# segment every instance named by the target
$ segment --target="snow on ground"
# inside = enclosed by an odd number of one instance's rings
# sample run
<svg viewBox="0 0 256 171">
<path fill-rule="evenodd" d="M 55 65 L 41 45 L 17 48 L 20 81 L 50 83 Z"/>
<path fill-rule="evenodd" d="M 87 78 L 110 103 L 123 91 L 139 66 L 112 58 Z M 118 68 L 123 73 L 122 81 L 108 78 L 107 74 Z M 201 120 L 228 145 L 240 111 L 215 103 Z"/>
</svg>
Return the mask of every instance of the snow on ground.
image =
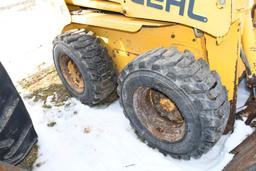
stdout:
<svg viewBox="0 0 256 171">
<path fill-rule="evenodd" d="M 148 147 L 137 138 L 124 115 L 118 102 L 115 102 L 105 109 L 93 108 L 83 105 L 72 97 L 67 103 L 71 105 L 64 107 L 54 107 L 50 109 L 43 109 L 41 102 L 34 103 L 32 100 L 24 99 L 26 105 L 31 115 L 34 125 L 39 136 L 39 157 L 36 163 L 41 167 L 35 167 L 34 171 L 86 171 L 120 171 L 124 170 L 131 171 L 149 171 L 153 170 L 170 171 L 184 171 L 188 170 L 193 171 L 220 171 L 233 157 L 229 152 L 253 131 L 250 127 L 245 126 L 242 121 L 236 121 L 235 130 L 232 135 L 223 136 L 214 148 L 200 159 L 187 161 L 178 160 L 163 156 L 161 153 Z M 50 4 L 48 0 L 37 1 L 37 6 L 32 10 L 24 12 L 0 13 L 0 48 L 1 46 L 0 60 L 4 65 L 10 74 L 15 83 L 29 74 L 31 74 L 37 70 L 38 65 L 44 63 L 44 67 L 52 64 L 51 47 L 51 43 L 55 35 L 57 35 L 61 26 L 58 17 L 56 13 L 52 13 Z M 53 128 L 46 125 L 51 122 L 57 122 Z M 26 94 L 21 89 L 22 95 Z"/>
</svg>

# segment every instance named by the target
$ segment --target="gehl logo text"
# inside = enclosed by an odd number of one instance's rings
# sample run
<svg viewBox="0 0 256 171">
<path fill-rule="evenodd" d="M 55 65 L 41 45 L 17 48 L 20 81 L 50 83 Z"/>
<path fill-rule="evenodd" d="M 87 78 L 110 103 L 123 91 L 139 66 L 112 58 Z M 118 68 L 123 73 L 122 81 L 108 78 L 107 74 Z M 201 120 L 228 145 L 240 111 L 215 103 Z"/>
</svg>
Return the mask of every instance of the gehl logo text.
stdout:
<svg viewBox="0 0 256 171">
<path fill-rule="evenodd" d="M 173 6 L 178 7 L 179 9 L 179 15 L 184 16 L 185 12 L 185 8 L 186 0 L 131 0 L 135 3 L 142 5 L 146 5 L 146 6 L 160 10 L 164 10 L 167 12 L 171 12 L 172 5 Z M 190 18 L 201 22 L 206 22 L 209 20 L 205 17 L 194 13 L 194 8 L 195 0 L 189 0 L 189 5 L 188 9 L 187 14 Z"/>
</svg>

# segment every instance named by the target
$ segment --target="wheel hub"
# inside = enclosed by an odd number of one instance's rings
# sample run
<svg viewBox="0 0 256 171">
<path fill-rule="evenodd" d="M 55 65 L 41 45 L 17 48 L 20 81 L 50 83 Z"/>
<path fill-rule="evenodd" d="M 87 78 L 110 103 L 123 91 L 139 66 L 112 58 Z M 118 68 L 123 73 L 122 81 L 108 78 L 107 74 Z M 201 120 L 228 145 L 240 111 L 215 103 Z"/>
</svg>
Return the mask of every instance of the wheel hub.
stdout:
<svg viewBox="0 0 256 171">
<path fill-rule="evenodd" d="M 181 127 L 184 121 L 182 116 L 175 104 L 167 97 L 163 94 L 157 91 L 151 90 L 150 91 L 150 99 L 151 99 L 154 106 L 157 111 L 161 117 L 165 118 L 171 121 L 174 124 L 171 126 L 178 127 L 176 128 Z"/>
<path fill-rule="evenodd" d="M 162 93 L 156 90 L 146 87 L 139 87 L 136 91 L 134 95 L 134 106 L 135 112 L 138 118 L 141 122 L 148 130 L 152 134 L 158 139 L 167 141 L 171 142 L 175 142 L 180 140 L 184 137 L 186 129 L 186 124 L 184 118 L 175 104 L 172 100 Z"/>
<path fill-rule="evenodd" d="M 76 65 L 73 60 L 66 55 L 62 55 L 60 58 L 60 67 L 63 75 L 65 79 L 72 88 L 79 93 L 82 93 L 84 91 L 85 87 L 85 83 L 82 77 L 82 75 L 80 71 Z"/>
</svg>

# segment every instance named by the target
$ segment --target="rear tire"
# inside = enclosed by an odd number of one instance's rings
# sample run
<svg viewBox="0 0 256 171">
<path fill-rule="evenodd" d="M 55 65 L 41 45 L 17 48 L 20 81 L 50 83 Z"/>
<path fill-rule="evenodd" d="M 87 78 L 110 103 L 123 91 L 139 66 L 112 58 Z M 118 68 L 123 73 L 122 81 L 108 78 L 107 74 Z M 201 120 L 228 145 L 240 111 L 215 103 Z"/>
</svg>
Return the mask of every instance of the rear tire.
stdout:
<svg viewBox="0 0 256 171">
<path fill-rule="evenodd" d="M 107 50 L 100 44 L 99 39 L 89 34 L 83 30 L 74 30 L 65 33 L 57 37 L 54 41 L 53 56 L 56 69 L 64 85 L 70 94 L 75 97 L 83 103 L 92 106 L 97 104 L 101 102 L 107 98 L 116 88 L 116 74 L 113 66 L 112 59 L 108 55 Z"/>
<path fill-rule="evenodd" d="M 160 48 L 148 52 L 140 56 L 126 67 L 121 74 L 119 81 L 118 93 L 120 97 L 120 102 L 124 109 L 124 113 L 130 121 L 131 125 L 135 130 L 138 136 L 150 146 L 154 148 L 158 148 L 162 153 L 170 155 L 175 158 L 182 159 L 198 158 L 203 154 L 209 151 L 216 143 L 222 135 L 227 122 L 228 114 L 229 116 L 230 105 L 228 101 L 226 89 L 222 85 L 219 76 L 215 71 L 210 71 L 207 63 L 203 59 L 195 60 L 193 55 L 187 51 L 181 53 L 175 48 L 168 49 Z M 154 99 L 161 99 L 158 104 L 154 104 Z M 153 96 L 151 91 L 158 92 Z M 159 111 L 159 105 L 163 106 Z M 181 117 L 176 113 L 181 113 Z M 168 114 L 167 110 L 171 109 Z"/>
</svg>

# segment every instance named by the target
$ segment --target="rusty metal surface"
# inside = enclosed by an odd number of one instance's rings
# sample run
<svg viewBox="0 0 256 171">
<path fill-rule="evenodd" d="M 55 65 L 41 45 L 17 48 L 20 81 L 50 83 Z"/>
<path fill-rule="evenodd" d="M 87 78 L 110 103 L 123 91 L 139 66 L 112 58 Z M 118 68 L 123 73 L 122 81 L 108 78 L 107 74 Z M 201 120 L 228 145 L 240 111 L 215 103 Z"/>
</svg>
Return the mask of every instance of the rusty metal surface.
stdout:
<svg viewBox="0 0 256 171">
<path fill-rule="evenodd" d="M 246 104 L 247 108 L 237 113 L 237 114 L 241 119 L 243 115 L 243 117 L 247 117 L 247 120 L 245 122 L 246 125 L 250 125 L 252 127 L 256 127 L 256 99 L 255 99 L 251 96 L 248 100 Z"/>
<path fill-rule="evenodd" d="M 236 118 L 236 102 L 237 98 L 236 95 L 232 101 L 230 101 L 230 105 L 231 107 L 229 116 L 227 124 L 223 134 L 226 135 L 231 132 L 232 133 L 234 129 L 234 125 Z M 236 93 L 236 90 L 235 91 Z"/>
<path fill-rule="evenodd" d="M 236 107 L 237 101 L 237 91 L 238 87 L 237 80 L 238 79 L 237 76 L 237 70 L 238 60 L 236 63 L 235 77 L 234 84 L 235 82 L 234 89 L 233 98 L 230 102 L 230 108 L 231 106 L 230 111 L 229 118 L 225 129 L 223 134 L 225 135 L 229 133 L 234 131 L 234 125 L 236 117 L 236 109 L 237 105 Z"/>
<path fill-rule="evenodd" d="M 27 170 L 14 166 L 4 163 L 0 161 L 0 171 L 27 171 Z"/>
<path fill-rule="evenodd" d="M 72 88 L 79 93 L 83 93 L 83 92 L 85 88 L 85 83 L 82 77 L 82 75 L 75 63 L 66 55 L 62 55 L 60 59 L 60 66 L 65 79 Z"/>
<path fill-rule="evenodd" d="M 245 123 L 247 124 L 245 125 L 249 125 L 253 127 L 256 127 L 256 124 L 254 119 L 256 118 L 256 99 L 253 99 L 248 102 L 248 107 L 245 112 L 248 112 L 248 118 Z"/>
<path fill-rule="evenodd" d="M 256 130 L 255 132 L 248 137 L 248 138 L 244 140 L 241 144 L 231 151 L 232 154 L 236 154 L 235 155 L 232 161 L 225 167 L 223 171 L 256 171 L 252 169 L 255 169 L 256 167 Z"/>
<path fill-rule="evenodd" d="M 173 121 L 173 126 L 177 128 L 182 126 L 184 124 L 184 120 L 181 113 L 180 112 L 176 106 L 168 97 L 161 93 L 157 91 L 151 90 L 150 90 L 149 94 L 151 103 L 152 103 L 159 114 L 160 116 L 170 120 L 172 123 Z"/>
<path fill-rule="evenodd" d="M 136 90 L 134 97 L 134 102 L 136 114 L 139 119 L 146 128 L 156 137 L 161 140 L 165 140 L 171 142 L 176 142 L 182 139 L 186 132 L 186 124 L 181 113 L 179 111 L 175 104 L 166 96 L 160 92 L 154 90 L 147 87 L 141 87 Z"/>
</svg>

